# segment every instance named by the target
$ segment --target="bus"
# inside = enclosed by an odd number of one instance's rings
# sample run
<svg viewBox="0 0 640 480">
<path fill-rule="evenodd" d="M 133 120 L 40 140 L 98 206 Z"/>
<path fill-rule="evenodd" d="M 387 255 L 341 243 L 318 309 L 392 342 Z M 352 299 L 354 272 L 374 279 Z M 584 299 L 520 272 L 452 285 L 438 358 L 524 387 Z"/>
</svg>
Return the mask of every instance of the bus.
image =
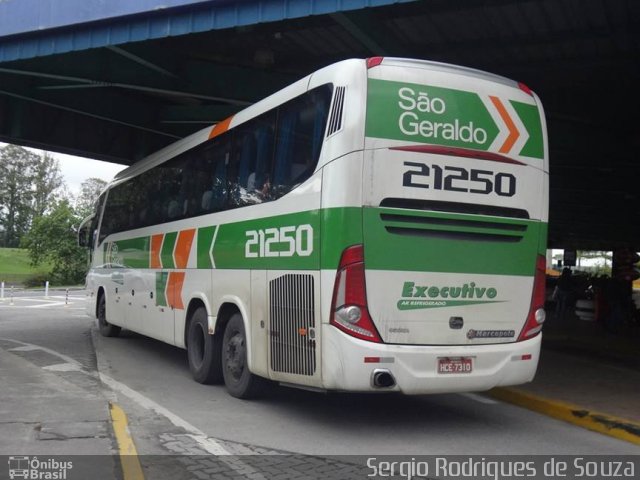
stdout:
<svg viewBox="0 0 640 480">
<path fill-rule="evenodd" d="M 526 85 L 478 70 L 414 59 L 378 57 L 346 60 L 321 69 L 220 122 L 175 143 L 120 172 L 99 197 L 95 214 L 83 222 L 79 241 L 93 251 L 87 280 L 88 314 L 96 317 L 101 335 L 117 336 L 122 327 L 187 350 L 190 373 L 200 383 L 224 383 L 230 395 L 244 399 L 257 395 L 267 382 L 327 391 L 427 393 L 480 391 L 532 381 L 538 364 L 544 313 L 546 231 L 548 220 L 548 151 L 545 119 L 539 99 Z"/>
</svg>

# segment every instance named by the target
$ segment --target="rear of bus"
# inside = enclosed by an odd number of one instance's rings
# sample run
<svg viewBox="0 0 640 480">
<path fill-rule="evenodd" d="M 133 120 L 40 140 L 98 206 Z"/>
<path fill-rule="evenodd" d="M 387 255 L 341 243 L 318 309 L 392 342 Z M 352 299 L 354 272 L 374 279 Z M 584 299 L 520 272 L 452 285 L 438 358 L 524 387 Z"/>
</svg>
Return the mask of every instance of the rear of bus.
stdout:
<svg viewBox="0 0 640 480">
<path fill-rule="evenodd" d="M 331 328 L 324 335 L 324 384 L 329 388 L 365 391 L 397 390 L 410 394 L 486 390 L 496 386 L 521 384 L 533 380 L 539 357 L 544 308 L 545 257 L 548 210 L 548 164 L 546 128 L 542 107 L 536 95 L 524 85 L 480 71 L 429 62 L 376 57 L 367 61 L 365 136 L 362 169 L 362 243 L 349 246 L 342 253 L 335 282 L 330 317 Z"/>
</svg>

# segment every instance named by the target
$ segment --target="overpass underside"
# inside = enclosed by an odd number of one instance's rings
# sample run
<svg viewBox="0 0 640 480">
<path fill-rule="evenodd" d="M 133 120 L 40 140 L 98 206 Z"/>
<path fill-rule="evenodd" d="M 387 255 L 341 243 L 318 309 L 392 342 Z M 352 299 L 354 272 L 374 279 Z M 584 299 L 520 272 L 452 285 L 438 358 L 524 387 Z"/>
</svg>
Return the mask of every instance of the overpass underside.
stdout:
<svg viewBox="0 0 640 480">
<path fill-rule="evenodd" d="M 71 0 L 63 5 L 53 0 L 10 0 L 0 3 L 0 141 L 8 142 L 121 163 L 130 164 L 156 150 L 203 127 L 212 124 L 318 68 L 344 58 L 383 55 L 421 58 L 475 67 L 525 82 L 540 95 L 546 110 L 550 138 L 551 178 L 550 245 L 589 249 L 611 249 L 628 245 L 640 251 L 639 164 L 637 157 L 640 138 L 634 113 L 639 109 L 640 2 L 595 0 L 529 0 L 401 1 L 385 0 L 268 0 L 222 1 L 168 0 L 168 8 L 157 9 L 153 0 L 130 2 L 119 11 L 101 11 L 103 2 Z"/>
</svg>

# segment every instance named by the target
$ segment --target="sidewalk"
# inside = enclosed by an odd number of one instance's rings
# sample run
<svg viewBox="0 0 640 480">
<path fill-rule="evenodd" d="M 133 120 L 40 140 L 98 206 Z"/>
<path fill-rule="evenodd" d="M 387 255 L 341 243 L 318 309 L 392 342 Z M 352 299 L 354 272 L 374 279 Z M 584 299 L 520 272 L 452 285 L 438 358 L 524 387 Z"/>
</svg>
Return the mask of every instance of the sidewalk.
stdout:
<svg viewBox="0 0 640 480">
<path fill-rule="evenodd" d="M 629 325 L 623 334 L 615 335 L 605 332 L 601 325 L 595 322 L 587 322 L 574 318 L 559 321 L 552 317 L 543 332 L 543 346 L 537 374 L 533 382 L 513 388 L 492 390 L 495 397 L 610 435 L 640 444 L 640 329 Z"/>
<path fill-rule="evenodd" d="M 581 356 L 545 349 L 542 353 L 537 375 L 533 382 L 519 387 L 523 391 L 577 405 L 584 408 L 640 422 L 640 371 Z"/>
<path fill-rule="evenodd" d="M 0 412 L 3 434 L 0 438 L 0 453 L 5 455 L 14 454 L 36 454 L 60 455 L 83 454 L 110 454 L 112 445 L 110 431 L 108 406 L 106 400 L 100 395 L 77 386 L 53 372 L 47 371 L 11 352 L 12 347 L 19 347 L 4 344 L 0 351 L 0 377 L 2 385 Z"/>
<path fill-rule="evenodd" d="M 117 464 L 113 455 L 114 445 L 109 416 L 108 403 L 99 386 L 87 380 L 85 375 L 70 369 L 43 351 L 38 351 L 9 342 L 0 340 L 0 432 L 0 456 L 25 456 L 45 462 L 52 458 L 70 460 L 73 464 L 73 478 L 116 478 Z M 0 472 L 0 478 L 5 478 L 4 466 Z M 91 459 L 86 461 L 80 461 L 81 457 Z"/>
</svg>

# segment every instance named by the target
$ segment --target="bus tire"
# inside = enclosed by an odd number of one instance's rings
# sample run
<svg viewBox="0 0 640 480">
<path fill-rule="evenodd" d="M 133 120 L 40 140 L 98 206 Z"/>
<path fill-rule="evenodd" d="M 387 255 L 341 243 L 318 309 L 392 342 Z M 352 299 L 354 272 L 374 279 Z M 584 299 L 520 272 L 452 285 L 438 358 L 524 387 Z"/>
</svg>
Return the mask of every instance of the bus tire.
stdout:
<svg viewBox="0 0 640 480">
<path fill-rule="evenodd" d="M 253 374 L 249 371 L 247 361 L 247 342 L 243 319 L 240 313 L 235 313 L 230 319 L 224 331 L 222 354 L 223 371 L 225 386 L 230 395 L 237 398 L 248 399 L 257 397 L 262 391 L 267 383 L 264 379 Z"/>
<path fill-rule="evenodd" d="M 121 331 L 121 327 L 108 323 L 106 319 L 106 303 L 105 296 L 104 294 L 99 297 L 97 313 L 99 330 L 101 335 L 105 337 L 118 337 Z"/>
<path fill-rule="evenodd" d="M 208 384 L 221 383 L 223 379 L 222 375 L 221 356 L 221 335 L 209 335 L 208 330 L 207 314 L 204 307 L 199 307 L 194 312 L 189 323 L 187 341 L 187 348 L 189 367 L 195 381 L 202 384 Z"/>
</svg>

